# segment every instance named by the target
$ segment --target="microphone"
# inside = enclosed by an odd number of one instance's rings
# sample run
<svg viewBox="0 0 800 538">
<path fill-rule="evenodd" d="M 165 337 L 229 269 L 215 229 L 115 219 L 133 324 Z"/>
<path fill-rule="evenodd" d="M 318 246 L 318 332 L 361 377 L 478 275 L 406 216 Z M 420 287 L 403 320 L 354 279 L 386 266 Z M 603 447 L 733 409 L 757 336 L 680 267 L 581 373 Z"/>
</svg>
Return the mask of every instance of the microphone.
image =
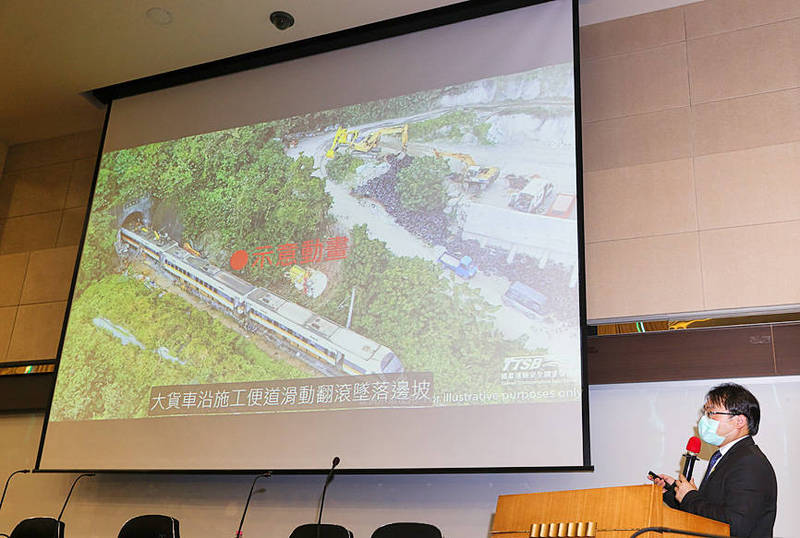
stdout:
<svg viewBox="0 0 800 538">
<path fill-rule="evenodd" d="M 27 469 L 23 469 L 12 472 L 6 480 L 2 495 L 0 498 L 0 508 L 2 507 L 10 482 L 13 476 L 17 474 L 23 474 L 31 472 Z"/>
<path fill-rule="evenodd" d="M 324 486 L 320 503 L 317 526 L 316 538 L 320 538 L 321 526 L 321 522 L 324 504 L 326 490 L 331 481 L 333 480 L 335 469 L 340 462 L 340 458 L 338 456 L 333 458 L 332 465 L 328 474 L 326 478 Z"/>
<path fill-rule="evenodd" d="M 86 477 L 91 477 L 95 476 L 95 473 L 83 473 L 74 480 L 70 489 L 57 519 L 57 522 L 61 523 L 61 519 L 66 508 L 69 500 L 77 483 L 81 478 Z"/>
<path fill-rule="evenodd" d="M 272 473 L 268 471 L 259 475 L 255 477 L 252 483 L 247 499 L 241 519 L 238 529 L 236 533 L 235 538 L 242 538 L 242 529 L 245 518 L 249 505 L 251 499 L 253 494 L 255 483 L 261 478 L 270 478 Z"/>
<path fill-rule="evenodd" d="M 695 461 L 697 460 L 698 453 L 700 452 L 701 442 L 698 437 L 693 436 L 687 441 L 686 452 L 684 455 L 684 464 L 682 473 L 687 480 L 691 480 Z M 671 484 L 665 484 L 665 490 L 674 494 L 677 480 Z"/>
<path fill-rule="evenodd" d="M 684 461 L 683 474 L 687 480 L 691 480 L 694 466 L 701 448 L 701 441 L 697 436 L 692 436 L 688 441 L 686 447 L 686 452 L 684 455 L 685 460 Z"/>
</svg>

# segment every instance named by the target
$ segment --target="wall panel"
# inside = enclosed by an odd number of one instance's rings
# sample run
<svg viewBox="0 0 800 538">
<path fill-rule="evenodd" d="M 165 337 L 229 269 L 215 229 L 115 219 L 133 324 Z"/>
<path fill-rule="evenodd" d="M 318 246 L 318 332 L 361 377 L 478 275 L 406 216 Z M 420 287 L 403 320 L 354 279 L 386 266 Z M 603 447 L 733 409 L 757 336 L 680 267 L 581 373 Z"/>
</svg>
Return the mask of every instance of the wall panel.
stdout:
<svg viewBox="0 0 800 538">
<path fill-rule="evenodd" d="M 670 235 L 593 243 L 588 244 L 586 248 L 587 267 L 587 306 L 590 312 L 604 312 L 609 318 L 624 317 L 631 312 L 643 312 L 658 304 L 661 314 L 679 311 L 695 311 L 701 309 L 703 302 L 702 282 L 698 271 L 692 270 L 699 267 L 698 236 L 692 233 Z"/>
<path fill-rule="evenodd" d="M 770 145 L 787 143 L 800 140 L 800 89 L 790 89 L 701 104 L 694 107 L 694 147 L 696 156 L 753 148 Z"/>
<path fill-rule="evenodd" d="M 767 311 L 776 306 L 800 309 L 793 251 L 793 222 L 800 222 L 800 192 L 796 178 L 800 124 L 800 11 L 797 2 L 785 0 L 707 0 L 663 11 L 583 28 L 582 54 L 587 68 L 582 79 L 583 111 L 588 316 L 590 320 L 635 319 L 658 317 L 703 317 L 702 312 L 723 308 L 734 313 Z M 676 274 L 692 286 L 700 282 L 700 300 L 692 293 L 662 295 L 652 291 L 652 283 L 663 274 L 655 268 L 651 278 L 631 278 L 632 267 L 649 267 L 660 236 L 676 232 L 695 234 L 700 254 Z M 687 47 L 682 78 L 687 84 L 690 105 L 673 108 L 677 102 L 662 98 L 675 89 L 679 74 L 668 68 L 650 69 L 659 62 L 639 66 L 631 57 L 665 58 L 680 47 Z M 687 160 L 689 178 L 681 170 L 668 177 L 670 161 Z M 647 39 L 642 30 L 656 20 L 665 26 Z M 660 182 L 646 188 L 649 171 L 661 170 Z M 654 247 L 643 250 L 629 238 L 650 239 Z M 771 223 L 785 223 L 766 232 L 757 227 Z M 651 90 L 645 98 L 639 92 L 640 86 Z M 689 215 L 697 213 L 693 228 Z M 686 32 L 681 38 L 678 23 Z M 625 292 L 618 291 L 627 279 Z"/>
<path fill-rule="evenodd" d="M 753 27 L 689 41 L 688 52 L 693 104 L 797 87 L 800 83 L 800 57 L 797 53 L 800 48 L 800 18 L 787 21 Z"/>
<path fill-rule="evenodd" d="M 581 58 L 585 60 L 645 50 L 685 41 L 683 12 L 681 8 L 673 8 L 617 19 L 602 23 L 589 25 L 581 29 Z"/>
<path fill-rule="evenodd" d="M 585 203 L 585 227 L 586 239 L 589 243 L 686 232 L 697 230 L 692 165 L 690 158 L 649 164 L 603 170 L 585 173 L 584 189 Z"/>
<path fill-rule="evenodd" d="M 800 301 L 800 281 L 797 268 L 800 261 L 800 253 L 792 246 L 800 244 L 800 221 L 704 231 L 700 233 L 700 245 L 703 262 L 703 276 L 706 307 L 710 309 L 733 309 L 742 304 L 783 306 L 795 312 Z"/>
<path fill-rule="evenodd" d="M 78 243 L 81 237 L 99 140 L 99 130 L 62 137 L 17 145 L 9 149 L 4 173 L 0 177 L 0 266 L 0 307 L 4 307 L 0 313 L 0 361 L 55 360 L 63 321 L 64 308 L 73 274 Z"/>
<path fill-rule="evenodd" d="M 707 0 L 691 4 L 685 7 L 686 19 L 686 30 L 688 38 L 695 38 L 737 30 L 790 19 L 800 17 L 800 4 L 794 0 Z"/>
<path fill-rule="evenodd" d="M 690 121 L 690 112 L 688 107 L 587 123 L 583 125 L 583 143 L 584 171 L 592 171 L 685 158 L 691 156 Z M 590 87 L 583 86 L 581 93 L 585 95 L 594 90 Z"/>
<path fill-rule="evenodd" d="M 767 146 L 746 150 L 702 156 L 695 159 L 695 176 L 699 229 L 704 230 L 738 227 L 776 222 L 793 221 L 800 218 L 800 181 L 796 180 L 800 164 L 800 141 L 787 144 Z"/>
<path fill-rule="evenodd" d="M 581 66 L 582 83 L 592 90 L 582 93 L 582 103 L 583 121 L 588 122 L 688 106 L 689 102 L 688 80 L 686 76 L 686 49 L 684 43 L 677 43 L 644 51 L 598 59 L 584 61 Z M 650 82 L 657 78 L 660 82 L 656 87 Z"/>
</svg>

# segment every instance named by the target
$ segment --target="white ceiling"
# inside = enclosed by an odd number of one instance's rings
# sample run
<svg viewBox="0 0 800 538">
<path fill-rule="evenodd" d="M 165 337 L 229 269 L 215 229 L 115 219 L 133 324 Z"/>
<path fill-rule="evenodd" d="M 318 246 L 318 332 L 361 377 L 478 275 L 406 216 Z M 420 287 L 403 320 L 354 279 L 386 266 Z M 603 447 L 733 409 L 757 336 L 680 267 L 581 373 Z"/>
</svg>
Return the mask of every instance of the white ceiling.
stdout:
<svg viewBox="0 0 800 538">
<path fill-rule="evenodd" d="M 0 141 L 9 145 L 98 128 L 102 125 L 103 111 L 90 104 L 80 93 L 89 90 L 230 56 L 453 3 L 458 0 L 347 0 L 295 0 L 289 1 L 267 0 L 0 0 Z M 580 0 L 582 21 L 588 24 L 687 3 L 683 0 Z M 278 9 L 291 11 L 297 23 L 287 31 L 279 32 L 267 21 L 269 13 Z M 149 20 L 145 13 L 152 7 L 160 7 L 172 13 L 172 23 L 162 26 Z"/>
</svg>

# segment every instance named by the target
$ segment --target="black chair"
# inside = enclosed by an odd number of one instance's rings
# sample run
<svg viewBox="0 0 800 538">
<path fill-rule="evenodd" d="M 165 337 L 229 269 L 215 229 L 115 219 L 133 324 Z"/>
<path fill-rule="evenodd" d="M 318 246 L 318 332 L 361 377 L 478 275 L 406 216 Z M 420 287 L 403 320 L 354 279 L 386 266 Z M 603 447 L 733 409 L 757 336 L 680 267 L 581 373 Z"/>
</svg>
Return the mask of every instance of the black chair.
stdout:
<svg viewBox="0 0 800 538">
<path fill-rule="evenodd" d="M 50 517 L 36 517 L 25 519 L 19 523 L 10 534 L 10 538 L 63 538 L 64 534 L 65 524 L 62 522 Z"/>
<path fill-rule="evenodd" d="M 340 525 L 330 524 L 321 524 L 319 531 L 319 538 L 353 538 L 353 533 Z M 312 523 L 302 525 L 294 529 L 289 538 L 317 538 L 317 524 Z"/>
<path fill-rule="evenodd" d="M 438 528 L 431 524 L 411 522 L 399 522 L 385 525 L 375 530 L 370 538 L 442 538 L 442 533 Z"/>
<path fill-rule="evenodd" d="M 179 523 L 177 519 L 163 515 L 143 515 L 132 518 L 125 523 L 118 534 L 118 538 L 179 538 Z"/>
</svg>

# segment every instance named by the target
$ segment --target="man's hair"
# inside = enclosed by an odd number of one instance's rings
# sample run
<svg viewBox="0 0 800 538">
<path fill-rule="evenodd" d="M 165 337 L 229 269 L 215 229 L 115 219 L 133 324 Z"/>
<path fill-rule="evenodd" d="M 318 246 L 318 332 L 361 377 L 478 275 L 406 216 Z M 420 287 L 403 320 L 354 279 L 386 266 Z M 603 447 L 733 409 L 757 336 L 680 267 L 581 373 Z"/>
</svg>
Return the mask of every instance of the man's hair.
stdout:
<svg viewBox="0 0 800 538">
<path fill-rule="evenodd" d="M 739 415 L 744 415 L 747 419 L 749 435 L 756 435 L 759 429 L 760 417 L 760 407 L 757 399 L 751 392 L 742 386 L 734 383 L 725 383 L 714 387 L 707 393 L 706 398 L 711 404 L 722 406 L 730 412 Z"/>
</svg>

